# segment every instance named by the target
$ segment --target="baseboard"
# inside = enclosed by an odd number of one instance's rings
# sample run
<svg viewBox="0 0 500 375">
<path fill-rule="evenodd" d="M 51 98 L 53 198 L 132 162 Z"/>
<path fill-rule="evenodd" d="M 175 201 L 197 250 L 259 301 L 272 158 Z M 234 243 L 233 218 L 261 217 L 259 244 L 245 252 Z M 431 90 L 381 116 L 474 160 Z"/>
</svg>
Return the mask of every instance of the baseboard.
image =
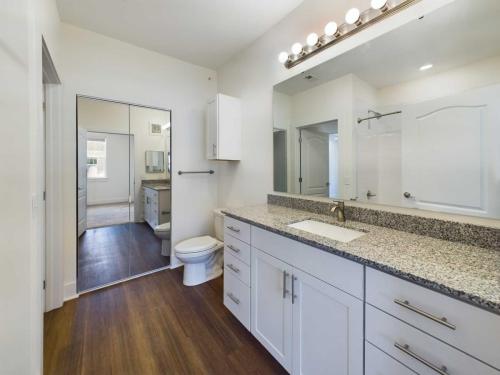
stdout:
<svg viewBox="0 0 500 375">
<path fill-rule="evenodd" d="M 65 283 L 64 286 L 64 300 L 65 302 L 79 297 L 79 295 L 76 290 L 76 282 L 71 282 L 69 283 Z"/>
</svg>

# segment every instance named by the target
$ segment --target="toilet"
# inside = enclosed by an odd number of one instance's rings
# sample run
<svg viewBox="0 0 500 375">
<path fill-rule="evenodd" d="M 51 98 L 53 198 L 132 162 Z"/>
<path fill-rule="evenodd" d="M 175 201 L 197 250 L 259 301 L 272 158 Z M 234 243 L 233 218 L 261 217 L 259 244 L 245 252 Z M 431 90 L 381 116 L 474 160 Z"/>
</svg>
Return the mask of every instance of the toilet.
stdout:
<svg viewBox="0 0 500 375">
<path fill-rule="evenodd" d="M 184 265 L 183 281 L 184 285 L 189 286 L 197 285 L 218 277 L 223 273 L 223 225 L 224 215 L 219 208 L 214 211 L 214 220 L 215 234 L 216 238 L 206 235 L 192 238 L 182 241 L 175 246 L 175 255 Z"/>
<path fill-rule="evenodd" d="M 161 253 L 162 256 L 170 256 L 170 234 L 171 230 L 170 226 L 170 222 L 166 222 L 155 227 L 154 232 L 156 236 L 162 240 L 162 244 Z"/>
</svg>

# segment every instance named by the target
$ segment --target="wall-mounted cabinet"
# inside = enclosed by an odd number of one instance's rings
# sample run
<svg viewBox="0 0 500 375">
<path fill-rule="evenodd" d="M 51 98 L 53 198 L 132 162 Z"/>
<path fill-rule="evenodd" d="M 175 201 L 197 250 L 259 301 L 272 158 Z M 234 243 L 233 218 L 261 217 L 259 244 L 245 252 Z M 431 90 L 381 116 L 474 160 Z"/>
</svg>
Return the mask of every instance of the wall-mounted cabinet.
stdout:
<svg viewBox="0 0 500 375">
<path fill-rule="evenodd" d="M 241 160 L 241 104 L 239 99 L 229 96 L 221 94 L 217 94 L 215 98 L 208 102 L 206 117 L 206 155 L 209 160 Z"/>
</svg>

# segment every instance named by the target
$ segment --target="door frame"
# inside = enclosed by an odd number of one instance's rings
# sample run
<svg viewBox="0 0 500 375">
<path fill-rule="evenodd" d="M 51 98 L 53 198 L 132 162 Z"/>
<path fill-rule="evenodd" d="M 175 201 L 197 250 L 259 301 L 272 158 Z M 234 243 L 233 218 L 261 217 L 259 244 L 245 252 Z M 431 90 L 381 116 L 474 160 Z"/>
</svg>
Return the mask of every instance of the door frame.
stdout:
<svg viewBox="0 0 500 375">
<path fill-rule="evenodd" d="M 42 36 L 42 81 L 45 94 L 45 139 L 43 143 L 45 162 L 43 166 L 45 177 L 45 186 L 40 186 L 41 192 L 45 191 L 45 224 L 43 230 L 45 234 L 44 239 L 44 255 L 43 253 L 45 284 L 45 312 L 62 306 L 64 299 L 63 238 L 63 208 L 62 185 L 62 150 L 60 146 L 62 142 L 62 85 L 45 41 Z"/>
<path fill-rule="evenodd" d="M 79 295 L 91 292 L 134 279 L 171 268 L 172 262 L 172 251 L 170 258 L 170 263 L 168 266 L 149 271 L 121 279 L 79 292 L 78 289 L 78 250 L 79 252 L 78 222 L 78 164 L 78 99 L 82 98 L 126 105 L 169 112 L 170 122 L 170 166 L 166 165 L 170 170 L 170 182 L 171 186 L 170 201 L 172 207 L 173 191 L 172 187 L 175 179 L 173 173 L 174 157 L 172 156 L 173 122 L 172 110 L 159 107 L 128 102 L 110 99 L 76 93 L 75 98 L 75 141 L 76 145 L 75 150 L 75 199 L 74 201 L 76 213 L 75 220 L 75 228 L 76 242 L 75 255 L 76 253 L 74 268 L 75 266 L 76 284 L 76 295 L 73 297 L 78 299 Z M 173 220 L 173 216 L 171 213 L 170 220 L 170 235 L 171 239 L 174 227 Z M 130 106 L 129 108 L 129 118 L 130 116 Z M 171 244 L 171 251 L 172 249 L 172 242 Z"/>
</svg>

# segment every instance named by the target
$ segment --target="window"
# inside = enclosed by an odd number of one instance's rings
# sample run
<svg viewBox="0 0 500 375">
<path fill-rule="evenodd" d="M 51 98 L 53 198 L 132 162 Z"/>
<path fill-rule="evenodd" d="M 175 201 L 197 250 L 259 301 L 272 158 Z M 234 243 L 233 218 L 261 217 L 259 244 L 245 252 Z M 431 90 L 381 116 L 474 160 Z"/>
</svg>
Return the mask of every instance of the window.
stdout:
<svg viewBox="0 0 500 375">
<path fill-rule="evenodd" d="M 102 139 L 87 139 L 87 177 L 91 179 L 103 179 L 107 177 L 106 164 L 106 138 Z"/>
</svg>

